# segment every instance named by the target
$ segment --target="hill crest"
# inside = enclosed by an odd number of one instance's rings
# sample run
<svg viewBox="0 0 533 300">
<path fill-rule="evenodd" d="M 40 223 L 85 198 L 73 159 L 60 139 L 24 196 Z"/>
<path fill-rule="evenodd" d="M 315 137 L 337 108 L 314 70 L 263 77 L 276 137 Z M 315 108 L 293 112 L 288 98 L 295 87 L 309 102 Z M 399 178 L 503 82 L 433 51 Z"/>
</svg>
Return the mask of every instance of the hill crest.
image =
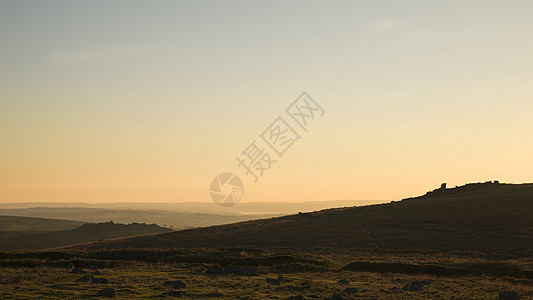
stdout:
<svg viewBox="0 0 533 300">
<path fill-rule="evenodd" d="M 257 220 L 225 225 L 177 231 L 169 233 L 112 240 L 76 246 L 80 248 L 152 248 L 223 247 L 242 246 L 305 249 L 338 248 L 378 251 L 443 251 L 453 252 L 462 251 L 527 256 L 531 256 L 533 247 L 533 189 L 531 184 L 518 185 L 506 184 L 482 184 L 473 188 L 469 185 L 465 188 L 451 189 L 449 193 L 426 195 L 386 204 L 332 209 L 268 219 Z"/>
</svg>

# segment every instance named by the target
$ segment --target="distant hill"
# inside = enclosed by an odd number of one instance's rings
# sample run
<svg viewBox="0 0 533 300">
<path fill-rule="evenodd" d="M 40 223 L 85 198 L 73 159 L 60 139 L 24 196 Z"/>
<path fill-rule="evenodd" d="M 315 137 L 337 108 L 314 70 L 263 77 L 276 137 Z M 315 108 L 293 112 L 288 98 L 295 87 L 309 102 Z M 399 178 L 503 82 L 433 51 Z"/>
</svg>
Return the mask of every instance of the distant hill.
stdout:
<svg viewBox="0 0 533 300">
<path fill-rule="evenodd" d="M 99 204 L 77 203 L 39 203 L 35 202 L 21 203 L 0 203 L 0 215 L 39 218 L 73 220 L 85 223 L 98 223 L 112 221 L 119 223 L 130 223 L 135 222 L 154 223 L 164 227 L 179 229 L 202 227 L 235 223 L 245 221 L 275 217 L 302 212 L 315 211 L 328 208 L 373 204 L 381 201 L 349 200 L 338 200 L 334 201 L 282 202 L 254 202 L 244 203 L 228 208 L 221 208 L 212 203 L 191 202 L 175 203 L 107 203 Z"/>
<path fill-rule="evenodd" d="M 156 235 L 112 240 L 77 246 L 76 248 L 163 248 L 249 246 L 300 249 L 305 251 L 327 247 L 379 251 L 407 251 L 472 252 L 533 257 L 533 184 L 519 184 L 479 183 L 448 189 L 439 189 L 423 196 L 379 205 L 334 209 L 275 218 L 251 221 L 227 225 L 179 231 Z"/>
<path fill-rule="evenodd" d="M 275 216 L 280 216 L 281 214 L 276 215 L 266 214 L 230 214 L 226 213 L 222 214 L 182 212 L 158 210 L 109 209 L 97 208 L 71 207 L 31 207 L 33 208 L 13 209 L 0 209 L 0 215 L 34 217 L 54 219 L 65 219 L 95 223 L 113 221 L 119 223 L 130 223 L 134 222 L 151 223 L 155 223 L 165 227 L 173 226 L 178 229 L 226 224 Z"/>
<path fill-rule="evenodd" d="M 153 224 L 143 224 L 135 223 L 126 225 L 124 224 L 116 224 L 111 221 L 106 223 L 90 224 L 84 224 L 74 229 L 55 231 L 0 231 L 0 250 L 36 250 L 69 245 L 101 240 L 112 238 L 143 235 L 173 231 L 171 229 L 163 228 Z M 41 222 L 45 223 L 47 219 L 37 219 Z M 59 220 L 50 220 L 51 224 Z"/>
<path fill-rule="evenodd" d="M 0 215 L 0 231 L 53 231 L 73 229 L 85 224 L 85 222 L 78 221 L 64 220 L 50 219 L 29 217 L 9 216 L 4 216 Z"/>
<path fill-rule="evenodd" d="M 146 202 L 147 203 L 133 202 L 101 203 L 92 203 L 72 202 L 68 203 L 58 202 L 30 202 L 8 203 L 0 203 L 0 211 L 15 209 L 19 211 L 29 208 L 82 208 L 111 210 L 156 211 L 165 211 L 185 213 L 195 213 L 210 214 L 222 216 L 242 216 L 243 214 L 250 215 L 256 218 L 261 215 L 265 216 L 282 215 L 326 209 L 331 208 L 353 206 L 358 206 L 383 203 L 389 201 L 377 200 L 331 200 L 327 201 L 286 202 L 242 202 L 235 206 L 231 207 L 222 208 L 211 202 L 184 202 L 168 203 Z M 5 215 L 12 215 L 9 211 Z"/>
</svg>

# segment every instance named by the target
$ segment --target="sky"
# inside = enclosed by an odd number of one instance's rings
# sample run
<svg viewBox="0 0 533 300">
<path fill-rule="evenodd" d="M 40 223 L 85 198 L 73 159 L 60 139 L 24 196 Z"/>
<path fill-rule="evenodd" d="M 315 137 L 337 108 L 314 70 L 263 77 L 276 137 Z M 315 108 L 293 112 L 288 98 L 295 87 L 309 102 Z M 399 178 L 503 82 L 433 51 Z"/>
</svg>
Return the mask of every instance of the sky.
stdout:
<svg viewBox="0 0 533 300">
<path fill-rule="evenodd" d="M 449 186 L 492 180 L 514 183 L 533 182 L 533 117 L 533 22 L 531 1 L 420 1 L 0 1 L 0 202 L 159 202 L 210 201 L 209 186 L 215 175 L 228 172 L 236 174 L 243 182 L 245 202 L 336 200 L 396 200 L 425 193 L 446 181 Z M 260 136 L 280 116 L 300 137 L 280 158 Z M 316 115 L 305 132 L 285 111 L 304 91 L 324 110 L 323 116 Z M 236 161 L 254 141 L 274 161 L 257 181 Z"/>
</svg>

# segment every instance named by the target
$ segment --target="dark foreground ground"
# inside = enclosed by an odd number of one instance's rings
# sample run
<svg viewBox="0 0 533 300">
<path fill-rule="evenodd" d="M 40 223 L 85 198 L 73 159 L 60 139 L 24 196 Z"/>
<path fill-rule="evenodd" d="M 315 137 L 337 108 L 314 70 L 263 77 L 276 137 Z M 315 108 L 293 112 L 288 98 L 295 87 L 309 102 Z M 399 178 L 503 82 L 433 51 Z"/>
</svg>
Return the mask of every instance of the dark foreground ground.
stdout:
<svg viewBox="0 0 533 300">
<path fill-rule="evenodd" d="M 494 258 L 471 254 L 441 255 L 433 253 L 418 254 L 408 253 L 403 254 L 339 252 L 326 249 L 309 254 L 247 248 L 225 248 L 221 249 L 153 250 L 135 250 L 59 251 L 2 254 L 1 258 L 0 279 L 0 299 L 107 299 L 96 295 L 105 288 L 112 289 L 116 299 L 378 299 L 499 299 L 500 292 L 513 291 L 523 299 L 533 299 L 533 262 L 524 260 Z M 70 263 L 84 270 L 67 268 Z M 85 275 L 89 282 L 76 282 Z"/>
</svg>

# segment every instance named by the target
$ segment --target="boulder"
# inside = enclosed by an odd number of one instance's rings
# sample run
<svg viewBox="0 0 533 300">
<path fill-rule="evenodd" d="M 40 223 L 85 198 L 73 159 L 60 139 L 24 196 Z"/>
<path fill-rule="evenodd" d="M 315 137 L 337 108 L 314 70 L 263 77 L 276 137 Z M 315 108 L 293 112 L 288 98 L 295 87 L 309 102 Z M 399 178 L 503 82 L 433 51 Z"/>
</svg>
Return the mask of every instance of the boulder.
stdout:
<svg viewBox="0 0 533 300">
<path fill-rule="evenodd" d="M 277 279 L 272 279 L 267 277 L 266 280 L 267 284 L 276 286 L 280 285 L 280 281 Z"/>
<path fill-rule="evenodd" d="M 430 282 L 426 280 L 421 280 L 423 281 L 414 281 L 409 284 L 403 285 L 405 286 L 401 289 L 404 291 L 422 291 L 425 286 L 430 284 Z"/>
<path fill-rule="evenodd" d="M 169 286 L 174 288 L 181 289 L 186 287 L 186 284 L 180 280 L 176 280 L 172 281 L 166 281 L 162 284 L 165 286 Z"/>
<path fill-rule="evenodd" d="M 342 280 L 338 280 L 337 283 L 338 284 L 344 285 L 348 285 L 351 283 L 346 279 L 340 279 Z"/>
<path fill-rule="evenodd" d="M 105 278 L 95 278 L 93 277 L 91 281 L 92 283 L 99 284 L 107 284 L 109 283 L 107 279 Z"/>
<path fill-rule="evenodd" d="M 69 263 L 68 265 L 67 263 L 66 269 L 69 270 L 73 270 L 75 266 L 74 265 L 73 263 Z"/>
<path fill-rule="evenodd" d="M 81 277 L 76 280 L 75 282 L 88 282 L 92 280 L 93 279 L 92 276 L 88 275 L 85 275 Z"/>
<path fill-rule="evenodd" d="M 115 297 L 115 293 L 114 289 L 107 287 L 97 292 L 96 296 L 99 296 L 109 298 L 113 298 Z"/>
<path fill-rule="evenodd" d="M 211 274 L 224 274 L 224 269 L 217 264 L 215 264 L 215 265 L 207 267 L 206 272 L 206 273 Z"/>
<path fill-rule="evenodd" d="M 499 295 L 498 300 L 520 300 L 520 296 L 514 291 L 503 291 L 505 292 L 500 292 Z"/>
<path fill-rule="evenodd" d="M 332 295 L 330 299 L 333 300 L 344 300 L 344 299 L 340 294 L 336 293 Z"/>
<path fill-rule="evenodd" d="M 87 272 L 79 268 L 76 268 L 76 267 L 72 269 L 70 273 L 77 274 L 86 274 Z"/>
</svg>

